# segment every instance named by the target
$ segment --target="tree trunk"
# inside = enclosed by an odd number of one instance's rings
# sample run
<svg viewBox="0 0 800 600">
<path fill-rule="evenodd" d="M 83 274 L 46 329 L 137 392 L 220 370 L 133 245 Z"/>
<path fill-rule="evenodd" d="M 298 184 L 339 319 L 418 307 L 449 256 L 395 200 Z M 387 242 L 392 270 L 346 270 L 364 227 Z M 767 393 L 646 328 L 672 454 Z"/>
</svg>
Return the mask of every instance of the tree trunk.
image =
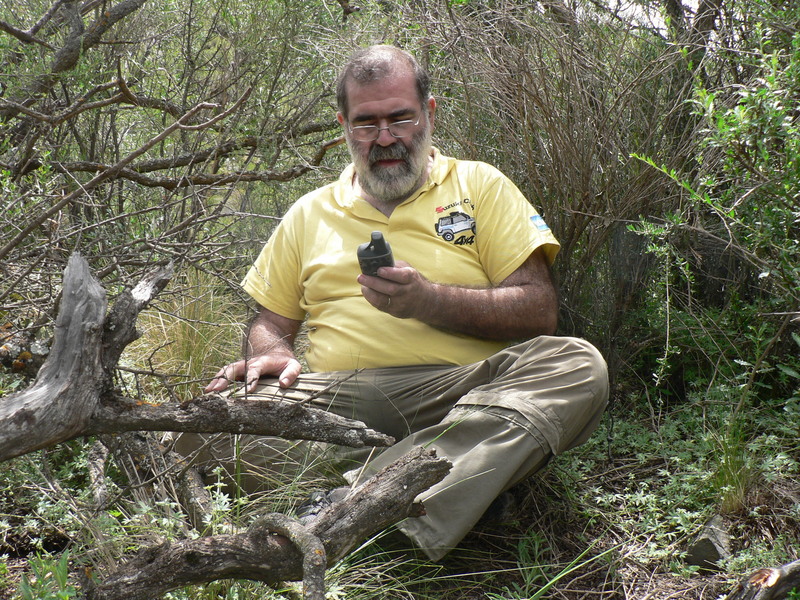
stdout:
<svg viewBox="0 0 800 600">
<path fill-rule="evenodd" d="M 54 340 L 49 357 L 41 368 L 33 385 L 25 391 L 11 395 L 0 403 L 0 460 L 5 460 L 76 437 L 84 431 L 99 403 L 98 380 L 102 376 L 101 357 L 102 342 L 101 333 L 107 304 L 105 291 L 90 273 L 88 265 L 82 257 L 74 253 L 69 260 L 65 273 L 60 311 L 56 323 Z"/>
</svg>

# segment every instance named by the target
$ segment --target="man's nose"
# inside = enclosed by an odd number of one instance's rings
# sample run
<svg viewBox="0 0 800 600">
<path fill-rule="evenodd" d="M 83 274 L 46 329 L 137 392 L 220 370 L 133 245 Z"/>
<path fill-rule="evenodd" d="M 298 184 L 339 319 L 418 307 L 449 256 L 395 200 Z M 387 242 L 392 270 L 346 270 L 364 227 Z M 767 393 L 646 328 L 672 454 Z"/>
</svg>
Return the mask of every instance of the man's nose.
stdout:
<svg viewBox="0 0 800 600">
<path fill-rule="evenodd" d="M 398 140 L 390 133 L 388 128 L 383 128 L 379 130 L 378 138 L 374 142 L 384 147 L 394 144 Z"/>
</svg>

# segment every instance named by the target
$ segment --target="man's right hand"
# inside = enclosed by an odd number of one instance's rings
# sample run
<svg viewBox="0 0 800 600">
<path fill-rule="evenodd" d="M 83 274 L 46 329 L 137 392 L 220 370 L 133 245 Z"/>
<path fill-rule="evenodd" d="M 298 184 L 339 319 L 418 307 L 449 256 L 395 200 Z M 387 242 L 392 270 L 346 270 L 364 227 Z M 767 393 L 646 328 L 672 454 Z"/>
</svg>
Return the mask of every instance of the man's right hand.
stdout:
<svg viewBox="0 0 800 600">
<path fill-rule="evenodd" d="M 227 365 L 221 369 L 205 388 L 205 393 L 220 392 L 227 389 L 231 381 L 244 381 L 247 392 L 254 392 L 262 376 L 277 376 L 280 388 L 287 388 L 294 383 L 302 368 L 293 351 L 293 343 L 302 321 L 282 317 L 261 306 L 250 325 L 243 344 L 243 355 L 251 357 Z"/>
<path fill-rule="evenodd" d="M 245 360 L 241 360 L 227 365 L 221 369 L 205 388 L 205 393 L 220 392 L 228 388 L 230 381 L 245 381 L 246 392 L 254 392 L 261 377 L 271 375 L 277 377 L 280 388 L 287 388 L 293 384 L 302 369 L 300 362 L 292 355 L 281 352 L 257 356 Z"/>
</svg>

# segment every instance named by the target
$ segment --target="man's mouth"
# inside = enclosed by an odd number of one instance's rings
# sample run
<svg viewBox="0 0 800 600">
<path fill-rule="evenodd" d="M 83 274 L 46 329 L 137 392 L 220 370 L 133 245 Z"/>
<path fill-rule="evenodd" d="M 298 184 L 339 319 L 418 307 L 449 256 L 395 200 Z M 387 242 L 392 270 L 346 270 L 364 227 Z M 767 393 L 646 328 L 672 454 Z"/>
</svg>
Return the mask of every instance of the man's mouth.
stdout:
<svg viewBox="0 0 800 600">
<path fill-rule="evenodd" d="M 403 147 L 397 144 L 386 147 L 375 146 L 371 151 L 369 158 L 371 167 L 377 169 L 383 169 L 396 167 L 405 165 L 407 163 L 408 153 Z"/>
<path fill-rule="evenodd" d="M 373 167 L 386 168 L 403 165 L 405 164 L 405 160 L 397 158 L 399 159 L 382 159 L 374 161 L 372 164 Z"/>
</svg>

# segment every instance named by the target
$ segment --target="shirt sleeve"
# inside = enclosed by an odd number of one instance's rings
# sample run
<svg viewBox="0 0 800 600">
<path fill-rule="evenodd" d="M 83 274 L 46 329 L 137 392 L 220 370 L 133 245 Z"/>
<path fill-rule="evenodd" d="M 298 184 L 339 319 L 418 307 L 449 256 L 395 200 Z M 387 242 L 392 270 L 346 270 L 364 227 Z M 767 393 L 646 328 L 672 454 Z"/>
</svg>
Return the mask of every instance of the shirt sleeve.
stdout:
<svg viewBox="0 0 800 600">
<path fill-rule="evenodd" d="M 290 209 L 261 251 L 256 260 L 247 273 L 242 283 L 244 290 L 260 305 L 284 317 L 302 321 L 306 316 L 300 305 L 302 295 L 300 246 L 295 241 L 302 238 L 302 232 L 298 232 L 295 224 L 298 220 L 295 211 Z"/>
<path fill-rule="evenodd" d="M 549 265 L 553 263 L 561 246 L 542 217 L 512 182 L 498 170 L 486 164 L 481 164 L 476 171 L 480 192 L 476 206 L 476 220 L 477 228 L 476 239 L 482 265 L 492 283 L 497 284 L 501 282 L 519 268 L 526 259 L 537 249 L 542 248 Z"/>
</svg>

